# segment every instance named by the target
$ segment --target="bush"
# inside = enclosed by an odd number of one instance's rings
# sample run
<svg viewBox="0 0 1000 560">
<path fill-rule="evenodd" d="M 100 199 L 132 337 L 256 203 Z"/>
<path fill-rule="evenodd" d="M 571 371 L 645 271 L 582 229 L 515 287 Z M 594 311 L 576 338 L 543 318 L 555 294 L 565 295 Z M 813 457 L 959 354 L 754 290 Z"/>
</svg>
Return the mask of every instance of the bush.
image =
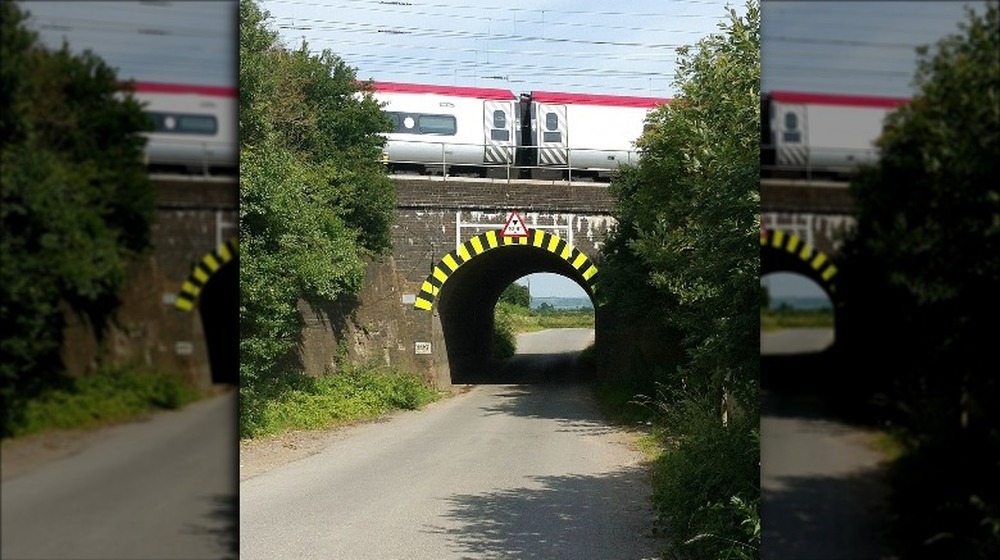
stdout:
<svg viewBox="0 0 1000 560">
<path fill-rule="evenodd" d="M 496 305 L 494 316 L 493 351 L 494 357 L 498 359 L 505 359 L 514 355 L 516 351 L 516 339 L 515 316 L 519 314 L 519 306 L 502 302 Z"/>
<path fill-rule="evenodd" d="M 241 438 L 262 437 L 296 429 L 323 429 L 354 420 L 374 417 L 395 410 L 412 410 L 420 408 L 438 398 L 438 393 L 415 374 L 379 371 L 376 367 L 350 367 L 342 373 L 323 377 L 311 377 L 299 372 L 272 377 L 267 384 L 261 384 L 254 390 L 241 387 Z"/>
<path fill-rule="evenodd" d="M 672 551 L 678 558 L 758 558 L 761 539 L 759 510 L 760 502 L 759 473 L 759 426 L 754 415 L 739 416 L 726 427 L 721 425 L 717 411 L 700 404 L 700 400 L 682 399 L 669 410 L 663 410 L 663 421 L 668 427 L 668 434 L 680 434 L 674 438 L 668 438 L 668 445 L 656 463 L 654 477 L 654 501 L 667 534 L 672 536 Z"/>
<path fill-rule="evenodd" d="M 127 369 L 105 369 L 93 375 L 79 378 L 63 378 L 59 386 L 47 390 L 37 397 L 25 402 L 23 415 L 16 421 L 6 426 L 4 435 L 18 437 L 53 429 L 74 429 L 87 428 L 118 421 L 127 420 L 158 409 L 177 409 L 197 399 L 199 393 L 183 379 L 174 375 Z"/>
</svg>

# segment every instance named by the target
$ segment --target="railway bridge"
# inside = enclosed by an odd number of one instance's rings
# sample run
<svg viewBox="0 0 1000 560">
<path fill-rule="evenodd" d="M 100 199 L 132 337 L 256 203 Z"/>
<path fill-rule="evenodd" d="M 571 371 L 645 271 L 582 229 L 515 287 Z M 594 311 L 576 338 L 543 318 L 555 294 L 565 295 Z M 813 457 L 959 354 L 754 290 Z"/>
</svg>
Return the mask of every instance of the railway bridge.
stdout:
<svg viewBox="0 0 1000 560">
<path fill-rule="evenodd" d="M 101 362 L 137 366 L 184 376 L 203 389 L 214 383 L 236 383 L 238 376 L 238 264 L 237 243 L 239 194 L 237 176 L 151 175 L 158 196 L 152 226 L 152 250 L 131 263 L 118 308 L 102 333 L 87 318 L 67 311 L 64 333 L 63 360 L 69 373 L 79 375 L 97 368 Z"/>
<path fill-rule="evenodd" d="M 368 359 L 423 373 L 440 387 L 461 382 L 490 362 L 492 354 L 494 307 L 499 295 L 510 283 L 527 274 L 546 272 L 560 274 L 574 281 L 592 296 L 599 287 L 599 252 L 605 233 L 612 224 L 612 198 L 605 183 L 411 176 L 394 176 L 398 196 L 390 257 L 369 263 L 365 286 L 352 307 L 353 313 L 338 324 L 336 306 L 320 309 L 304 305 L 300 308 L 307 322 L 300 353 L 306 371 L 315 374 L 334 367 L 337 355 L 346 351 L 359 359 Z M 506 237 L 501 234 L 511 214 L 518 213 L 529 235 L 523 237 Z"/>
<path fill-rule="evenodd" d="M 773 179 L 762 179 L 760 188 L 762 229 L 761 234 L 761 275 L 776 272 L 798 273 L 816 282 L 836 305 L 837 254 L 843 235 L 855 225 L 854 206 L 847 183 L 828 181 L 808 181 Z"/>
</svg>

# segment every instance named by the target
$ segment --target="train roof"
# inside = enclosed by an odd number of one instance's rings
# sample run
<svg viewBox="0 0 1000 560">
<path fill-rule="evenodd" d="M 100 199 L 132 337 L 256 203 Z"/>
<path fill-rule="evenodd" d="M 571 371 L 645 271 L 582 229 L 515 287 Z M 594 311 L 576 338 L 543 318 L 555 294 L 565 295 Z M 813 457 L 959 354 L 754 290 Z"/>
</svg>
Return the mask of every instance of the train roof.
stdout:
<svg viewBox="0 0 1000 560">
<path fill-rule="evenodd" d="M 147 93 L 192 94 L 196 94 L 221 97 L 238 97 L 237 88 L 233 87 L 189 84 L 163 83 L 157 82 L 134 82 L 134 87 L 136 92 Z"/>
<path fill-rule="evenodd" d="M 908 98 L 841 94 L 834 94 L 807 92 L 773 91 L 766 94 L 770 99 L 782 103 L 790 103 L 813 104 L 862 107 L 881 108 L 895 108 L 910 101 Z"/>
<path fill-rule="evenodd" d="M 488 88 L 457 86 L 450 86 L 389 82 L 373 82 L 374 90 L 378 92 L 395 93 L 433 94 L 484 99 L 509 100 L 518 99 L 513 91 L 496 88 Z"/>
<path fill-rule="evenodd" d="M 535 91 L 531 91 L 531 100 L 544 103 L 567 104 L 583 104 L 603 106 L 615 106 L 628 107 L 653 108 L 671 102 L 669 98 L 644 97 L 640 96 L 627 96 L 596 94 L 587 94 Z"/>
</svg>

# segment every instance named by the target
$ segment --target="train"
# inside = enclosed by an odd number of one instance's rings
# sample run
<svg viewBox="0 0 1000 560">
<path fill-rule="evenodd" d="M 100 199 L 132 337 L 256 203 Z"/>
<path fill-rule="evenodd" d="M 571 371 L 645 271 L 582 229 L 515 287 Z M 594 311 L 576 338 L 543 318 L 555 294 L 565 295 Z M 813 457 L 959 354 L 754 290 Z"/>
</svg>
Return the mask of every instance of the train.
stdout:
<svg viewBox="0 0 1000 560">
<path fill-rule="evenodd" d="M 383 161 L 392 173 L 407 173 L 553 179 L 608 179 L 624 164 L 637 163 L 639 155 L 634 143 L 643 132 L 647 115 L 653 109 L 670 102 L 669 98 L 534 91 L 519 94 L 507 89 L 374 81 L 370 83 L 372 94 L 392 121 L 394 129 L 386 135 Z"/>
<path fill-rule="evenodd" d="M 152 131 L 146 132 L 145 159 L 148 170 L 152 173 L 215 175 L 236 175 L 238 171 L 238 97 L 236 88 L 212 86 L 148 82 L 134 82 L 132 94 L 152 121 Z"/>
<path fill-rule="evenodd" d="M 761 97 L 761 175 L 766 178 L 848 180 L 860 166 L 875 163 L 879 157 L 875 142 L 882 132 L 884 121 L 888 114 L 910 100 L 906 98 L 782 91 L 770 91 Z"/>
</svg>

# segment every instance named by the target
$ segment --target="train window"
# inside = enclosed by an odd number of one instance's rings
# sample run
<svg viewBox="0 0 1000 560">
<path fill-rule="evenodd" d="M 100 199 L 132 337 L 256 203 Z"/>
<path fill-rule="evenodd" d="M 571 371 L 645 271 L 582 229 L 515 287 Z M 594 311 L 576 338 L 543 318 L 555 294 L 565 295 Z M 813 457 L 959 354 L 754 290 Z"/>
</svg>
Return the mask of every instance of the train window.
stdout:
<svg viewBox="0 0 1000 560">
<path fill-rule="evenodd" d="M 801 141 L 801 134 L 798 128 L 798 115 L 793 112 L 786 112 L 784 116 L 784 129 L 782 136 L 784 142 L 791 142 L 796 143 Z"/>
<path fill-rule="evenodd" d="M 506 115 L 504 111 L 500 110 L 495 110 L 493 113 L 493 127 L 499 129 L 506 129 Z"/>
<path fill-rule="evenodd" d="M 421 114 L 418 119 L 418 129 L 421 134 L 429 134 L 454 135 L 457 130 L 457 123 L 455 117 L 450 115 L 435 115 Z"/>
<path fill-rule="evenodd" d="M 558 129 L 558 116 L 555 112 L 550 112 L 546 114 L 546 129 L 551 131 Z"/>
<path fill-rule="evenodd" d="M 218 125 L 216 117 L 208 115 L 175 114 L 156 112 L 147 113 L 153 122 L 155 132 L 166 133 L 214 135 L 217 131 Z"/>
<path fill-rule="evenodd" d="M 508 130 L 502 129 L 491 129 L 491 140 L 496 141 L 503 141 L 505 142 L 510 140 L 510 135 Z"/>
</svg>

